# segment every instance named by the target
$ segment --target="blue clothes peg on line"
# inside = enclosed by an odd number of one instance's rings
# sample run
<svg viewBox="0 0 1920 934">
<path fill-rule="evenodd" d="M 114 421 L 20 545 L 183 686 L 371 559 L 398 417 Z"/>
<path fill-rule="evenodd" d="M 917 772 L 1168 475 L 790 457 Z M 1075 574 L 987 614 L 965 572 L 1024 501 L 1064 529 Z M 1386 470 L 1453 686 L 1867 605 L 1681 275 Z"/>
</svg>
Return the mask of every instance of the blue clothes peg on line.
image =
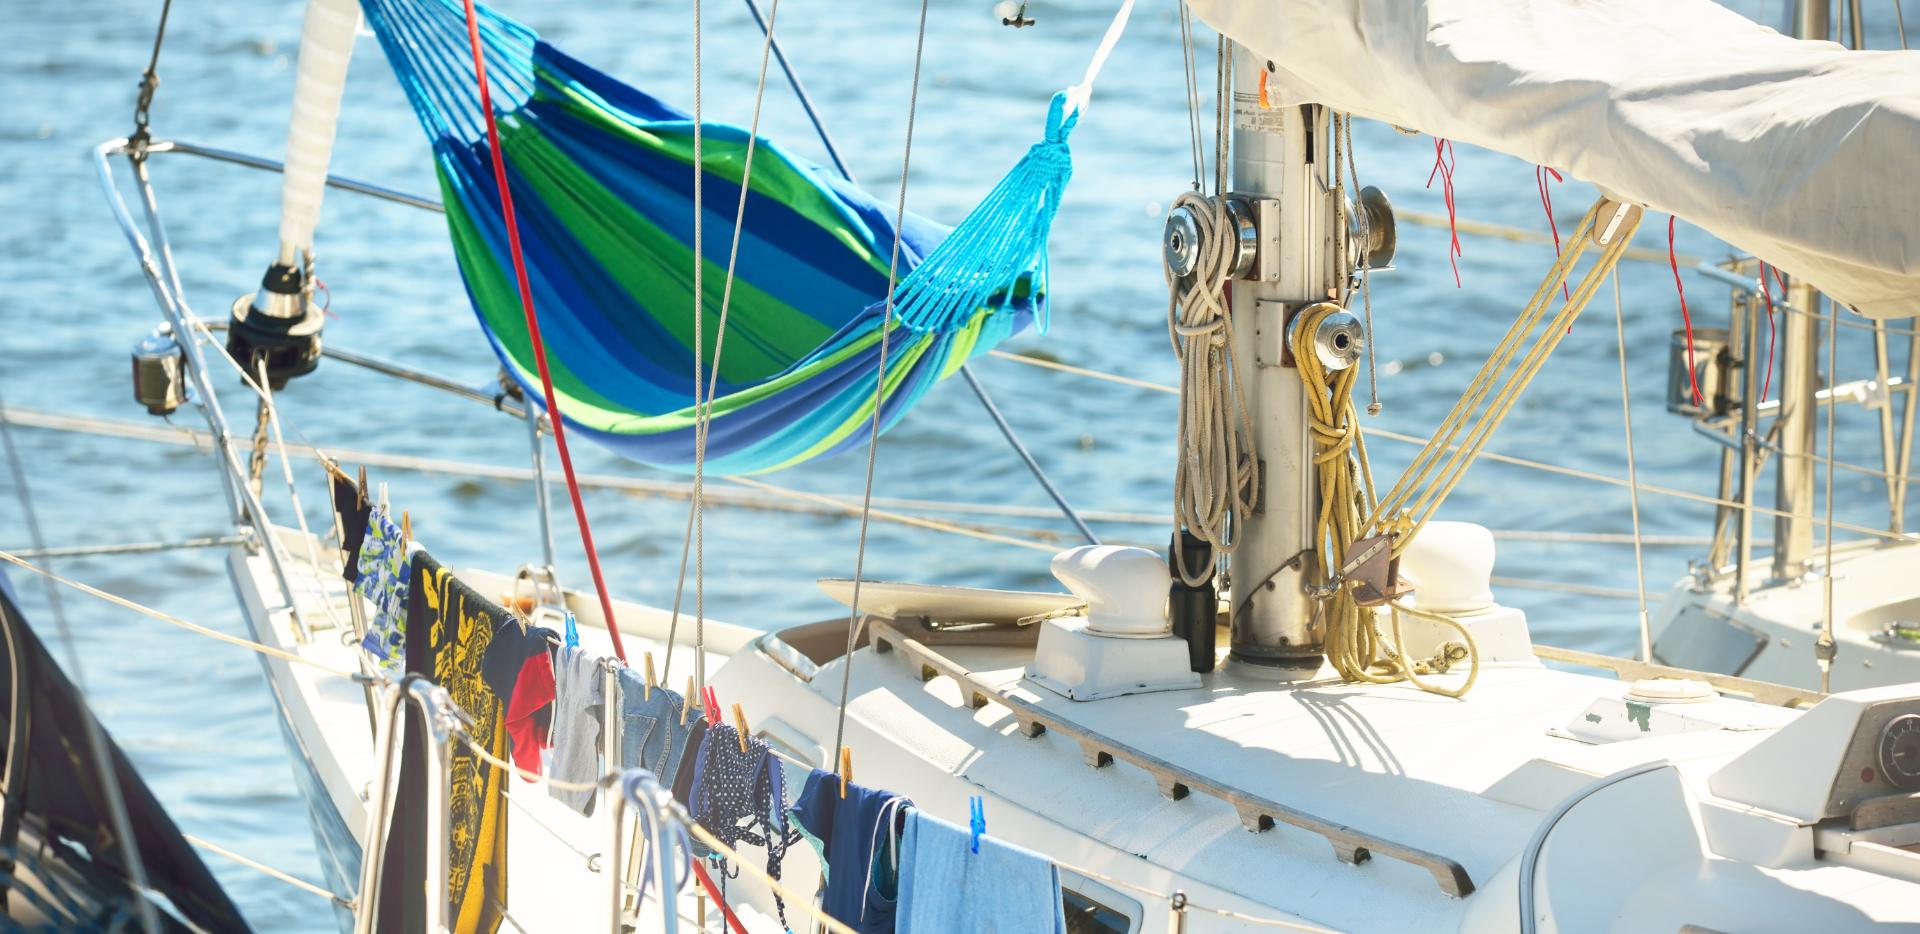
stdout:
<svg viewBox="0 0 1920 934">
<path fill-rule="evenodd" d="M 985 831 L 984 804 L 981 796 L 970 796 L 969 802 L 970 806 L 971 852 L 975 854 L 979 854 L 980 840 Z"/>
<path fill-rule="evenodd" d="M 564 645 L 569 648 L 579 648 L 580 642 L 576 619 L 572 611 L 568 610 L 565 615 L 564 634 Z"/>
</svg>

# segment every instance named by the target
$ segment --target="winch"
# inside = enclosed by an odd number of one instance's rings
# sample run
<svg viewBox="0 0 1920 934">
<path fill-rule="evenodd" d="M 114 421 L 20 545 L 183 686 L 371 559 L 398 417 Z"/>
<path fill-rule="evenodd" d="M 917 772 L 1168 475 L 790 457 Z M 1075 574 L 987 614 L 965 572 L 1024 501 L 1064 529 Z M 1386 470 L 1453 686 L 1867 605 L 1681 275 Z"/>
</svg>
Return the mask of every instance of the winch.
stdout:
<svg viewBox="0 0 1920 934">
<path fill-rule="evenodd" d="M 226 351 L 254 376 L 263 359 L 269 385 L 276 391 L 283 388 L 288 380 L 313 371 L 320 357 L 324 312 L 313 304 L 307 285 L 307 273 L 292 264 L 276 263 L 269 268 L 257 293 L 239 296 L 232 305 Z"/>
</svg>

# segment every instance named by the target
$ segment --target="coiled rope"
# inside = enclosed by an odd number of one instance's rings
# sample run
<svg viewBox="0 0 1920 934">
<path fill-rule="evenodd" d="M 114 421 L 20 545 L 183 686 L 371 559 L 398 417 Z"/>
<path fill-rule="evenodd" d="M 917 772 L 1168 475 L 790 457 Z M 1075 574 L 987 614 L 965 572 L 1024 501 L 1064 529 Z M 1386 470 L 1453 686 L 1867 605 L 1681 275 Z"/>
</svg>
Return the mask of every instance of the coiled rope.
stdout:
<svg viewBox="0 0 1920 934">
<path fill-rule="evenodd" d="M 1601 254 L 1550 321 L 1545 316 L 1555 291 L 1562 291 L 1609 203 L 1602 198 L 1586 213 L 1571 242 L 1428 443 L 1385 497 L 1376 499 L 1364 442 L 1350 395 L 1358 370 L 1328 371 L 1311 348 L 1311 335 L 1325 317 L 1343 310 L 1335 303 L 1320 303 L 1303 310 L 1289 340 L 1309 401 L 1309 422 L 1321 500 L 1314 546 L 1326 583 L 1314 590 L 1318 611 L 1324 615 L 1326 656 L 1343 679 L 1386 684 L 1405 680 L 1424 691 L 1451 697 L 1462 697 L 1477 681 L 1480 654 L 1469 630 L 1450 616 L 1391 601 L 1386 605 L 1391 637 L 1381 634 L 1377 608 L 1360 605 L 1351 582 L 1339 572 L 1355 543 L 1371 535 L 1389 536 L 1392 556 L 1399 557 L 1438 509 L 1597 290 L 1618 265 L 1640 217 L 1636 210 L 1620 221 Z M 1451 628 L 1460 638 L 1443 642 L 1431 659 L 1411 659 L 1404 650 L 1402 614 Z M 1421 676 L 1444 672 L 1462 660 L 1470 664 L 1466 680 L 1456 688 L 1422 680 Z"/>
<path fill-rule="evenodd" d="M 1478 678 L 1478 653 L 1471 635 L 1461 624 L 1443 615 L 1391 603 L 1392 639 L 1382 638 L 1373 608 L 1359 606 L 1351 581 L 1340 579 L 1338 571 L 1351 544 L 1364 536 L 1363 520 L 1376 501 L 1370 466 L 1352 395 L 1359 367 L 1328 371 L 1312 347 L 1314 331 L 1327 316 L 1345 311 L 1337 303 L 1323 302 L 1302 309 L 1289 337 L 1308 400 L 1308 426 L 1315 445 L 1313 460 L 1321 499 L 1313 547 L 1328 584 L 1315 590 L 1317 609 L 1325 621 L 1325 656 L 1345 680 L 1384 684 L 1407 680 L 1424 691 L 1452 697 L 1463 696 Z M 1444 643 L 1431 659 L 1416 660 L 1405 657 L 1399 614 L 1404 612 L 1452 627 L 1461 639 Z M 1466 681 L 1455 689 L 1420 680 L 1422 674 L 1444 673 L 1453 663 L 1469 659 L 1472 663 Z"/>
<path fill-rule="evenodd" d="M 1258 463 L 1252 452 L 1252 430 L 1233 352 L 1233 329 L 1225 293 L 1237 244 L 1224 199 L 1187 191 L 1174 200 L 1173 210 L 1188 209 L 1198 227 L 1198 256 L 1193 271 L 1184 278 L 1165 265 L 1169 293 L 1168 334 L 1180 364 L 1178 435 L 1179 452 L 1175 477 L 1175 524 L 1211 544 L 1216 560 L 1232 553 L 1231 516 L 1251 509 L 1258 484 Z M 1175 571 L 1187 586 L 1200 586 L 1212 577 L 1213 568 L 1187 568 L 1178 549 L 1174 550 Z"/>
</svg>

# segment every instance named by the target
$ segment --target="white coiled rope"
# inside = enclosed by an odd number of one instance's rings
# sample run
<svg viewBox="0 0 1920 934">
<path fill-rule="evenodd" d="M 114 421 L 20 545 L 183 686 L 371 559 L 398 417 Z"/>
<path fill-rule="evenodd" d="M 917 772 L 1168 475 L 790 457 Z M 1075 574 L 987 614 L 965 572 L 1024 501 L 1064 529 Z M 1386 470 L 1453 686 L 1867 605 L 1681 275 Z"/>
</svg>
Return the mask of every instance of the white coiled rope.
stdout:
<svg viewBox="0 0 1920 934">
<path fill-rule="evenodd" d="M 1232 552 L 1231 519 L 1234 512 L 1250 510 L 1258 481 L 1258 463 L 1251 450 L 1252 431 L 1233 353 L 1233 331 L 1224 291 L 1235 258 L 1236 238 L 1223 199 L 1189 191 L 1176 198 L 1172 210 L 1187 209 L 1195 219 L 1198 232 L 1197 259 L 1191 274 L 1182 278 L 1168 265 L 1164 266 L 1170 297 L 1168 313 L 1169 336 L 1181 366 L 1177 464 L 1175 480 L 1175 524 L 1211 544 L 1216 560 Z M 1200 586 L 1212 578 L 1212 567 L 1187 569 L 1175 548 L 1174 570 L 1187 586 Z"/>
</svg>

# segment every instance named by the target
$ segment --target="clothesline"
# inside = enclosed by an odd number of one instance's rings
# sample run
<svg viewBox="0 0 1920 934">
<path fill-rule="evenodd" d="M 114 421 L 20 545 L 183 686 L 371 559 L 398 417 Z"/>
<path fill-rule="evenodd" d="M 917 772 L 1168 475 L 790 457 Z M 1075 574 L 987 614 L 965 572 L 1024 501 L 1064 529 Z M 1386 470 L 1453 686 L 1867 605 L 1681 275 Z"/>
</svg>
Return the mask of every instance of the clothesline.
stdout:
<svg viewBox="0 0 1920 934">
<path fill-rule="evenodd" d="M 1 550 L 0 559 L 69 587 L 179 627 L 268 656 L 308 666 L 350 679 L 363 676 L 278 648 L 220 632 L 69 579 Z M 812 904 L 812 896 L 801 895 L 777 880 L 772 874 L 742 858 L 738 850 L 718 841 L 710 831 L 696 821 L 688 821 L 689 830 L 698 839 L 735 865 L 741 866 L 782 896 L 800 905 L 806 913 L 834 931 L 850 931 L 844 924 L 830 918 Z M 592 793 L 603 783 L 568 781 L 525 768 L 492 752 L 464 730 L 456 734 L 464 751 L 487 764 L 529 782 L 543 782 L 552 790 Z M 1224 917 L 1291 930 L 1321 931 L 1315 927 L 1245 915 L 1186 901 L 1184 908 L 1213 913 Z M 1165 897 L 1163 893 L 1082 867 L 1051 860 L 1052 864 L 1080 875 L 1153 897 Z M 815 767 L 758 739 L 752 741 L 755 749 L 776 760 L 807 771 Z M 723 725 L 726 729 L 716 734 L 717 742 L 729 739 L 732 725 Z M 611 701 L 605 706 L 608 711 L 619 709 Z M 512 801 L 502 787 L 500 798 Z M 497 606 L 493 608 L 503 615 L 508 611 Z M 663 686 L 659 687 L 672 696 L 678 696 Z M 695 700 L 688 698 L 681 703 L 692 704 Z M 375 906 L 358 906 L 371 911 Z"/>
<path fill-rule="evenodd" d="M 25 560 L 9 552 L 0 551 L 0 560 L 60 584 L 141 614 L 213 639 L 285 661 L 309 666 L 331 674 L 350 679 L 357 677 L 356 673 L 268 645 L 228 634 L 172 615 L 125 598 L 70 579 Z"/>
<path fill-rule="evenodd" d="M 0 552 L 0 560 L 115 604 L 202 635 L 286 661 L 307 665 L 342 677 L 355 678 L 355 673 L 277 648 L 210 629 L 64 577 L 6 552 Z M 719 844 L 706 829 L 690 821 L 690 831 L 705 844 L 797 904 L 810 915 L 835 931 L 851 930 L 839 922 L 828 919 L 812 903 L 812 896 L 798 894 L 740 855 L 736 849 Z M 601 787 L 599 782 L 570 782 L 524 768 L 485 749 L 467 733 L 456 734 L 464 749 L 480 760 L 528 782 L 543 782 L 551 789 L 586 793 Z M 1184 908 L 1212 913 L 1228 918 L 1290 930 L 1321 931 L 1326 929 L 1245 915 L 1188 901 Z M 1054 860 L 1055 865 L 1086 877 L 1152 897 L 1166 897 L 1166 894 L 1083 867 Z M 800 769 L 812 770 L 811 764 L 764 744 L 755 744 L 769 756 Z"/>
</svg>

